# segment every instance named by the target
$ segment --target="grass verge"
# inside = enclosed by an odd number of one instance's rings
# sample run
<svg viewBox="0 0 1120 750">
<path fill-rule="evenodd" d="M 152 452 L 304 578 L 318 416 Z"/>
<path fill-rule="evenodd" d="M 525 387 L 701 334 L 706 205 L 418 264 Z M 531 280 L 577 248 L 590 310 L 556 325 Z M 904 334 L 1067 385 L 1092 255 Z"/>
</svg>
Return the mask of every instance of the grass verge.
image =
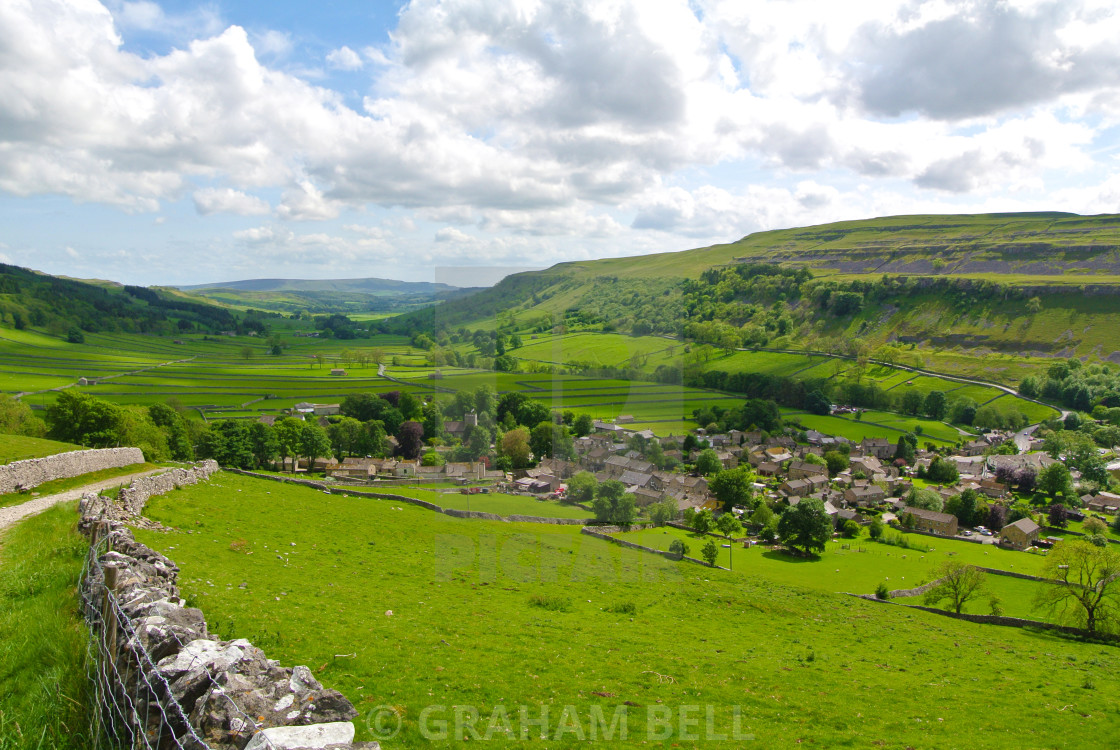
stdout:
<svg viewBox="0 0 1120 750">
<path fill-rule="evenodd" d="M 76 531 L 74 503 L 70 503 L 52 508 L 17 525 L 0 537 L 0 736 L 0 750 L 21 750 L 25 748 L 86 748 L 92 746 L 88 732 L 87 682 L 84 669 L 85 649 L 85 626 L 78 613 L 76 589 L 88 543 Z"/>
</svg>

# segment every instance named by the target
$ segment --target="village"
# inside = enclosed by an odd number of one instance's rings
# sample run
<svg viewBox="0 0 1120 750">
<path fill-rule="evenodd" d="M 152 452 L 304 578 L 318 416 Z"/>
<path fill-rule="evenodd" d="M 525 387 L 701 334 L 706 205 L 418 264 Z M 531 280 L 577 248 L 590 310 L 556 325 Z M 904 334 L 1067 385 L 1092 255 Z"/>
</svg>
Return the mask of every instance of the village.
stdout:
<svg viewBox="0 0 1120 750">
<path fill-rule="evenodd" d="M 709 490 L 710 475 L 681 469 L 696 465 L 701 452 L 714 452 L 718 471 L 749 467 L 753 494 L 779 512 L 810 497 L 820 500 L 838 535 L 847 521 L 867 528 L 874 520 L 915 533 L 997 545 L 1014 550 L 1047 549 L 1060 538 L 1047 535 L 1052 523 L 1081 522 L 1090 517 L 1110 521 L 1120 507 L 1120 494 L 1102 491 L 1067 502 L 1059 520 L 1048 514 L 1048 504 L 1014 516 L 1015 488 L 1029 490 L 1048 467 L 1061 463 L 1043 451 L 1043 441 L 1028 432 L 991 431 L 950 448 L 915 447 L 908 451 L 886 438 L 866 438 L 857 442 L 807 429 L 799 437 L 735 430 L 716 434 L 699 427 L 689 434 L 658 437 L 651 430 L 628 428 L 634 418 L 623 415 L 612 421 L 594 420 L 591 434 L 575 439 L 573 457 L 542 457 L 536 467 L 507 471 L 491 468 L 485 460 L 427 465 L 420 459 L 357 457 L 318 460 L 312 468 L 337 482 L 383 486 L 459 486 L 462 493 L 497 492 L 565 500 L 568 479 L 587 471 L 600 483 L 613 480 L 625 486 L 640 514 L 651 506 L 672 500 L 679 516 L 706 510 L 718 513 L 723 503 Z M 339 406 L 302 403 L 293 411 L 326 425 Z M 969 491 L 979 500 L 967 526 L 951 511 L 954 499 Z M 451 440 L 461 438 L 478 420 L 468 413 L 462 421 L 447 421 L 444 426 Z M 937 496 L 937 510 L 911 503 L 917 489 Z M 952 481 L 934 481 L 924 478 L 936 461 Z M 654 453 L 662 466 L 673 465 L 677 470 L 659 469 L 651 458 Z M 1081 477 L 1075 469 L 1069 476 L 1075 484 Z M 743 516 L 743 507 L 732 509 Z"/>
</svg>

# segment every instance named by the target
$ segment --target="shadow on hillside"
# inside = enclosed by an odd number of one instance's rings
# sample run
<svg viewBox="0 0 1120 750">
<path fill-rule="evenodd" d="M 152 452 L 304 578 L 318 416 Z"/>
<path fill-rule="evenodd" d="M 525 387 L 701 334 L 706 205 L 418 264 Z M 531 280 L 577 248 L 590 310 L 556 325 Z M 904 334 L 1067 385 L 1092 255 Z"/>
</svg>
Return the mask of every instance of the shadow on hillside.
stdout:
<svg viewBox="0 0 1120 750">
<path fill-rule="evenodd" d="M 815 555 L 805 556 L 795 555 L 783 550 L 771 550 L 762 553 L 763 557 L 784 562 L 795 563 L 818 562 L 821 558 Z"/>
</svg>

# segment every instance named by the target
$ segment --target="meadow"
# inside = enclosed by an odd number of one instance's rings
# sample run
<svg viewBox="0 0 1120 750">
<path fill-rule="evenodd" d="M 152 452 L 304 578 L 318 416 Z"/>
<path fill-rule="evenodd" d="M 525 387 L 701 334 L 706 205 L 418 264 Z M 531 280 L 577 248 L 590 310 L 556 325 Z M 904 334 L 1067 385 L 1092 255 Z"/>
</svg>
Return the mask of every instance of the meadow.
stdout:
<svg viewBox="0 0 1120 750">
<path fill-rule="evenodd" d="M 52 440 L 16 435 L 0 434 L 0 464 L 6 464 L 15 461 L 42 457 L 75 450 L 83 450 L 82 446 Z"/>
<path fill-rule="evenodd" d="M 460 520 L 390 501 L 349 498 L 221 473 L 208 484 L 189 487 L 152 500 L 147 514 L 171 528 L 168 532 L 139 531 L 138 536 L 179 563 L 183 591 L 224 638 L 247 637 L 284 664 L 307 664 L 324 684 L 341 690 L 359 709 L 358 738 L 380 738 L 396 747 L 445 747 L 467 739 L 489 739 L 497 747 L 521 746 L 532 735 L 535 747 L 568 747 L 591 738 L 592 715 L 628 716 L 628 732 L 593 736 L 614 746 L 774 746 L 1005 747 L 1095 746 L 1120 728 L 1113 698 L 1120 684 L 1120 650 L 1034 632 L 978 625 L 823 591 L 808 563 L 786 566 L 804 570 L 801 583 L 776 580 L 771 569 L 723 571 L 628 550 L 582 535 L 570 527 Z M 520 713 L 547 724 L 547 740 L 537 740 L 541 727 L 522 724 Z"/>
<path fill-rule="evenodd" d="M 120 404 L 176 403 L 200 418 L 254 418 L 292 408 L 299 402 L 338 403 L 350 393 L 407 391 L 421 398 L 489 385 L 499 393 L 522 392 L 556 409 L 587 413 L 597 419 L 611 420 L 625 414 L 634 417 L 633 424 L 661 435 L 679 434 L 694 426 L 690 417 L 697 408 L 735 408 L 741 395 L 653 382 L 555 372 L 502 372 L 454 367 L 432 367 L 426 352 L 412 347 L 404 337 L 385 335 L 359 340 L 337 340 L 296 335 L 306 330 L 280 328 L 285 348 L 280 355 L 270 355 L 261 337 L 184 335 L 177 339 L 122 333 L 89 334 L 83 344 L 69 344 L 56 337 L 32 331 L 0 330 L 0 390 L 19 394 L 34 410 L 49 407 L 62 387 L 78 387 L 90 394 Z M 658 336 L 635 337 L 618 334 L 577 333 L 531 337 L 511 352 L 525 364 L 585 362 L 606 368 L 636 368 L 649 374 L 663 364 L 680 365 L 689 355 L 682 343 Z M 1036 421 L 1058 412 L 988 387 L 963 384 L 874 365 L 862 376 L 886 389 L 913 388 L 923 393 L 943 389 L 951 399 L 960 394 L 1005 409 L 1016 408 Z M 801 377 L 829 377 L 846 373 L 854 366 L 848 360 L 778 352 L 741 352 L 711 357 L 702 368 Z M 920 424 L 927 439 L 940 443 L 957 441 L 956 430 L 937 422 L 877 413 L 873 425 L 804 416 L 805 426 L 858 440 L 865 435 L 894 437 Z M 376 350 L 384 357 L 384 376 L 372 362 L 362 363 L 356 353 Z M 97 379 L 93 385 L 75 386 L 80 377 Z M 344 377 L 329 374 L 337 366 L 346 370 Z"/>
<path fill-rule="evenodd" d="M 1043 557 L 986 545 L 907 534 L 909 542 L 927 547 L 927 551 L 901 548 L 870 540 L 865 535 L 860 540 L 836 539 L 829 542 L 824 553 L 817 559 L 800 558 L 759 546 L 747 549 L 738 544 L 733 548 L 723 546 L 729 542 L 717 540 L 720 552 L 715 564 L 745 575 L 756 575 L 781 584 L 816 589 L 823 592 L 873 594 L 879 583 L 885 583 L 890 590 L 913 588 L 932 579 L 932 571 L 945 560 L 953 560 L 984 567 L 1033 575 L 1038 574 Z M 1000 599 L 1000 605 L 1008 616 L 1047 621 L 1047 616 L 1032 609 L 1031 602 L 1039 583 L 995 575 L 987 575 L 987 587 Z M 703 536 L 675 528 L 651 528 L 620 534 L 622 539 L 667 552 L 672 541 L 678 538 L 690 547 L 690 556 L 697 557 L 706 540 Z M 971 601 L 964 611 L 977 614 L 991 614 L 988 596 Z M 921 604 L 921 597 L 903 599 L 904 603 Z"/>
</svg>

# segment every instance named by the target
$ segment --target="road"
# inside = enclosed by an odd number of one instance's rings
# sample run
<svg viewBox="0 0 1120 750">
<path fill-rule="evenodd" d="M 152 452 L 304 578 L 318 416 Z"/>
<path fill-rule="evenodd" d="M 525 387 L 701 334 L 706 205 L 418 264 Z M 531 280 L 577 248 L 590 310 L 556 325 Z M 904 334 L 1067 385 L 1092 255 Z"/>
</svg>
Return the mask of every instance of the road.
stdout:
<svg viewBox="0 0 1120 750">
<path fill-rule="evenodd" d="M 79 499 L 85 492 L 98 491 L 130 482 L 135 478 L 163 472 L 168 470 L 160 468 L 121 476 L 88 484 L 81 487 L 55 494 L 38 497 L 18 505 L 0 508 L 0 532 L 27 517 L 39 513 L 56 504 Z"/>
</svg>

